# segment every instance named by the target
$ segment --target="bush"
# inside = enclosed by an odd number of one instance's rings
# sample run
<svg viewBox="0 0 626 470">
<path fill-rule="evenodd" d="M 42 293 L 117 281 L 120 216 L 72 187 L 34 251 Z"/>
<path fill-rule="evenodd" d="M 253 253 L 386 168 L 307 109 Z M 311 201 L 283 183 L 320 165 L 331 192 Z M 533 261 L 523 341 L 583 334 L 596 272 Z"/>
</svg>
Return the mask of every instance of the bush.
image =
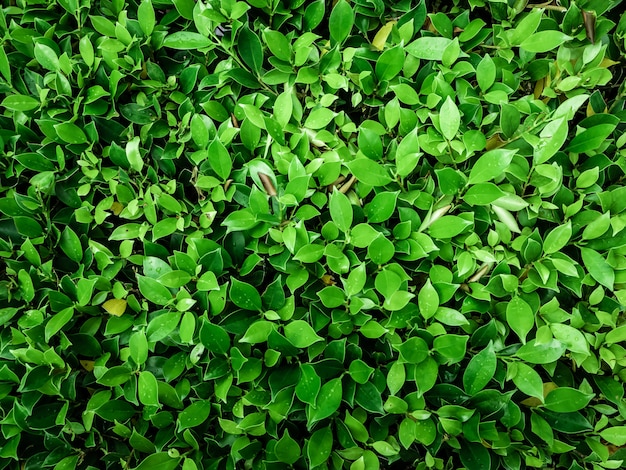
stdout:
<svg viewBox="0 0 626 470">
<path fill-rule="evenodd" d="M 0 252 L 5 264 L 0 280 L 0 396 L 1 402 L 0 469 L 227 469 L 242 468 L 419 469 L 624 468 L 626 351 L 626 158 L 624 73 L 626 16 L 615 13 L 620 0 L 563 0 L 534 7 L 523 0 L 418 1 L 190 0 L 19 0 L 2 8 L 0 60 L 1 117 Z"/>
</svg>

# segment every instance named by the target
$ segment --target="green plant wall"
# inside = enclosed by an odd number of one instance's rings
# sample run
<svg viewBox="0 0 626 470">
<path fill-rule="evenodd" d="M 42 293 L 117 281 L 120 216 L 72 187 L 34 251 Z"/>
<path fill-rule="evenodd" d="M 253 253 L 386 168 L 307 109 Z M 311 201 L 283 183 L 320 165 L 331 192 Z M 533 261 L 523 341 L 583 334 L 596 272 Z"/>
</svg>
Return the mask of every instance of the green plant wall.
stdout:
<svg viewBox="0 0 626 470">
<path fill-rule="evenodd" d="M 413 1 L 359 0 L 14 0 L 1 3 L 0 21 L 0 468 L 27 470 L 118 469 L 157 470 L 288 469 L 626 469 L 626 315 L 626 87 L 626 17 L 621 0 L 563 0 L 534 5 L 524 0 Z"/>
</svg>

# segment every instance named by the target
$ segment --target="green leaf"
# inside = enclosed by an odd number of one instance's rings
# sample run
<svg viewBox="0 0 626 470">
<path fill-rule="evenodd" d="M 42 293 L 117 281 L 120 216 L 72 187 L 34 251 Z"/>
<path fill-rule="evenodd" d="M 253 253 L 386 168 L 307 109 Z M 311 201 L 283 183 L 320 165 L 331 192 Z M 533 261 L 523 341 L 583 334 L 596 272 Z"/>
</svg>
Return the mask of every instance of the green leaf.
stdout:
<svg viewBox="0 0 626 470">
<path fill-rule="evenodd" d="M 488 205 L 506 195 L 499 187 L 492 183 L 480 183 L 471 186 L 463 197 L 464 201 L 471 205 Z"/>
<path fill-rule="evenodd" d="M 212 404 L 210 400 L 197 400 L 179 413 L 177 421 L 178 429 L 179 432 L 189 428 L 199 426 L 207 420 L 209 416 Z"/>
<path fill-rule="evenodd" d="M 157 305 L 165 305 L 172 300 L 172 295 L 169 290 L 156 280 L 148 277 L 137 274 L 138 287 L 143 297 Z"/>
<path fill-rule="evenodd" d="M 50 47 L 46 45 L 41 43 L 37 43 L 34 47 L 34 52 L 35 58 L 39 63 L 43 67 L 48 70 L 53 71 L 58 71 L 60 67 L 59 59 L 55 51 Z"/>
<path fill-rule="evenodd" d="M 2 101 L 2 105 L 6 108 L 11 111 L 29 111 L 38 108 L 40 104 L 39 100 L 27 95 L 13 94 L 8 96 Z"/>
<path fill-rule="evenodd" d="M 517 150 L 499 149 L 495 149 L 487 152 L 480 157 L 472 167 L 469 177 L 469 184 L 483 183 L 502 175 L 509 167 L 513 157 L 517 152 Z"/>
<path fill-rule="evenodd" d="M 81 243 L 79 238 L 75 232 L 68 226 L 66 226 L 61 235 L 60 242 L 59 244 L 63 252 L 73 261 L 78 263 L 82 260 L 83 256 L 83 251 Z"/>
<path fill-rule="evenodd" d="M 230 337 L 224 328 L 218 325 L 205 321 L 204 321 L 201 326 L 199 335 L 200 341 L 208 350 L 216 354 L 225 354 L 229 351 L 231 344 Z"/>
<path fill-rule="evenodd" d="M 316 407 L 314 408 L 307 406 L 307 419 L 309 428 L 321 420 L 329 417 L 335 413 L 338 410 L 341 403 L 343 390 L 342 383 L 340 378 L 334 378 L 325 383 L 321 388 L 316 401 Z"/>
<path fill-rule="evenodd" d="M 511 299 L 506 308 L 506 319 L 509 326 L 517 335 L 524 344 L 526 343 L 526 337 L 533 327 L 535 323 L 534 315 L 530 305 L 519 296 L 516 296 Z"/>
<path fill-rule="evenodd" d="M 566 246 L 570 239 L 572 234 L 572 230 L 571 221 L 568 222 L 555 228 L 548 233 L 544 240 L 543 247 L 545 253 L 548 254 L 559 252 L 562 248 Z"/>
<path fill-rule="evenodd" d="M 174 470 L 178 468 L 180 463 L 181 457 L 171 458 L 168 452 L 158 452 L 147 457 L 136 467 L 132 470 Z"/>
<path fill-rule="evenodd" d="M 491 56 L 487 54 L 482 59 L 479 63 L 476 69 L 476 77 L 479 87 L 481 91 L 486 92 L 494 84 L 496 77 L 496 66 Z"/>
<path fill-rule="evenodd" d="M 54 125 L 54 128 L 59 138 L 65 142 L 72 144 L 84 144 L 88 142 L 85 134 L 81 128 L 76 125 L 68 122 Z"/>
<path fill-rule="evenodd" d="M 323 464 L 328 460 L 332 451 L 333 443 L 333 435 L 331 429 L 328 427 L 324 427 L 314 432 L 310 437 L 307 448 L 307 455 L 312 469 L 313 468 Z"/>
<path fill-rule="evenodd" d="M 468 227 L 473 226 L 471 222 L 457 216 L 446 215 L 432 222 L 429 228 L 430 236 L 436 239 L 447 239 L 452 238 L 464 232 Z"/>
<path fill-rule="evenodd" d="M 572 37 L 565 34 L 560 31 L 552 30 L 547 30 L 534 33 L 522 41 L 519 46 L 529 52 L 538 53 L 542 53 L 550 51 L 573 39 Z"/>
<path fill-rule="evenodd" d="M 612 426 L 614 427 L 607 428 L 601 431 L 600 435 L 603 439 L 616 446 L 624 446 L 626 443 L 626 426 Z"/>
<path fill-rule="evenodd" d="M 321 259 L 324 254 L 324 246 L 316 244 L 310 244 L 306 245 L 299 249 L 293 259 L 304 263 L 313 263 Z"/>
<path fill-rule="evenodd" d="M 556 154 L 566 141 L 568 133 L 568 121 L 564 118 L 559 118 L 548 123 L 540 133 L 540 139 L 534 147 L 533 152 L 534 160 L 535 164 L 541 164 L 546 162 Z"/>
<path fill-rule="evenodd" d="M 463 375 L 463 387 L 468 394 L 473 395 L 485 388 L 493 377 L 496 371 L 497 361 L 492 342 L 490 340 L 489 345 L 471 359 Z"/>
<path fill-rule="evenodd" d="M 208 160 L 211 167 L 222 180 L 226 180 L 231 173 L 232 163 L 230 155 L 219 139 L 215 139 L 210 144 L 208 148 Z"/>
<path fill-rule="evenodd" d="M 319 341 L 323 340 L 307 322 L 303 320 L 295 320 L 288 323 L 284 328 L 285 337 L 297 348 L 306 348 Z"/>
<path fill-rule="evenodd" d="M 459 452 L 460 459 L 465 468 L 475 470 L 491 470 L 491 456 L 489 451 L 482 443 L 468 442 L 464 442 Z"/>
<path fill-rule="evenodd" d="M 55 314 L 50 320 L 46 323 L 44 332 L 46 343 L 57 333 L 69 322 L 70 322 L 74 315 L 74 307 L 68 307 Z M 2 323 L 0 320 L 0 326 Z"/>
<path fill-rule="evenodd" d="M 344 288 L 347 296 L 352 296 L 360 293 L 365 285 L 367 278 L 366 268 L 365 263 L 360 263 L 357 267 L 352 269 L 349 273 L 347 280 L 343 281 L 344 283 Z"/>
<path fill-rule="evenodd" d="M 593 151 L 600 147 L 604 141 L 608 138 L 615 129 L 615 124 L 599 124 L 583 131 L 574 137 L 569 144 L 566 150 L 569 152 L 582 153 Z"/>
<path fill-rule="evenodd" d="M 262 69 L 264 57 L 262 44 L 257 34 L 255 33 L 246 26 L 245 26 L 239 31 L 238 42 L 238 51 L 246 65 L 252 69 L 252 71 L 259 75 Z"/>
<path fill-rule="evenodd" d="M 588 394 L 576 389 L 568 387 L 560 387 L 551 391 L 545 398 L 545 407 L 549 410 L 561 413 L 574 412 L 582 409 L 586 407 L 594 396 L 594 394 Z"/>
<path fill-rule="evenodd" d="M 295 388 L 295 392 L 298 399 L 304 403 L 314 406 L 321 388 L 321 379 L 317 374 L 313 366 L 305 363 L 300 365 L 300 370 L 301 374 Z"/>
<path fill-rule="evenodd" d="M 441 61 L 445 50 L 452 42 L 452 40 L 444 37 L 420 37 L 406 46 L 406 52 L 411 55 L 419 59 L 437 61 Z"/>
<path fill-rule="evenodd" d="M 210 46 L 213 44 L 210 39 L 198 33 L 186 31 L 178 31 L 168 35 L 167 35 L 163 41 L 163 46 L 168 48 L 180 50 L 192 50 L 205 48 Z"/>
<path fill-rule="evenodd" d="M 339 0 L 333 8 L 330 15 L 328 24 L 331 38 L 337 43 L 342 43 L 347 38 L 350 33 L 354 23 L 354 13 L 349 3 L 345 0 Z"/>
<path fill-rule="evenodd" d="M 602 285 L 612 290 L 615 280 L 615 274 L 613 269 L 601 254 L 594 250 L 582 247 L 581 250 L 582 259 L 585 266 L 593 278 Z"/>
<path fill-rule="evenodd" d="M 411 337 L 401 344 L 394 347 L 399 351 L 401 359 L 405 362 L 411 364 L 419 364 L 427 358 L 429 353 L 429 349 L 427 344 L 421 337 Z"/>
<path fill-rule="evenodd" d="M 158 384 L 156 379 L 152 373 L 148 371 L 143 371 L 139 373 L 138 382 L 138 396 L 139 400 L 143 405 L 150 406 L 159 406 L 158 395 Z"/>
<path fill-rule="evenodd" d="M 439 120 L 439 125 L 444 138 L 451 141 L 456 135 L 460 126 L 460 114 L 458 108 L 452 99 L 448 96 L 440 109 Z"/>
<path fill-rule="evenodd" d="M 379 81 L 391 80 L 401 71 L 404 65 L 405 56 L 402 46 L 396 46 L 382 53 L 376 62 L 375 69 L 376 77 L 377 75 Z"/>
<path fill-rule="evenodd" d="M 272 53 L 278 58 L 287 62 L 289 62 L 291 58 L 291 46 L 289 40 L 285 36 L 285 35 L 278 31 L 274 31 L 266 28 L 263 32 L 265 42 Z"/>
<path fill-rule="evenodd" d="M 238 307 L 248 310 L 262 311 L 262 302 L 261 297 L 256 288 L 249 284 L 238 280 L 238 279 L 231 277 L 231 285 L 229 293 L 230 300 Z"/>
<path fill-rule="evenodd" d="M 290 465 L 295 463 L 300 458 L 301 452 L 300 446 L 298 444 L 294 439 L 290 437 L 288 430 L 285 430 L 283 436 L 279 439 L 274 448 L 274 452 L 278 460 L 283 463 Z"/>
<path fill-rule="evenodd" d="M 140 137 L 136 136 L 127 143 L 125 150 L 126 156 L 131 168 L 139 173 L 142 169 L 144 164 L 143 159 L 139 150 Z"/>
<path fill-rule="evenodd" d="M 336 114 L 331 110 L 324 107 L 320 107 L 312 110 L 305 121 L 304 126 L 310 129 L 316 129 L 314 130 L 325 128 L 334 118 Z"/>
<path fill-rule="evenodd" d="M 137 16 L 140 27 L 143 32 L 146 36 L 151 36 L 155 26 L 155 12 L 151 0 L 141 0 L 137 12 Z"/>
<path fill-rule="evenodd" d="M 334 188 L 329 201 L 329 210 L 332 219 L 340 230 L 345 233 L 349 231 L 352 225 L 353 217 L 353 211 L 352 206 L 347 196 Z"/>
<path fill-rule="evenodd" d="M 535 370 L 523 362 L 520 362 L 510 365 L 515 367 L 516 372 L 512 379 L 514 383 L 519 389 L 521 391 L 527 395 L 537 398 L 542 402 L 544 398 L 543 391 L 543 383 L 541 378 Z"/>
<path fill-rule="evenodd" d="M 418 303 L 420 314 L 426 319 L 433 317 L 438 310 L 440 301 L 438 293 L 431 283 L 430 279 L 427 279 L 425 284 L 420 290 L 418 296 Z"/>
<path fill-rule="evenodd" d="M 346 164 L 357 180 L 367 185 L 377 187 L 386 185 L 392 180 L 387 171 L 383 166 L 368 158 L 358 158 Z"/>
<path fill-rule="evenodd" d="M 566 347 L 555 338 L 548 342 L 538 343 L 535 338 L 525 344 L 517 351 L 516 355 L 521 359 L 532 364 L 549 364 L 557 360 L 562 356 L 566 349 Z"/>
</svg>

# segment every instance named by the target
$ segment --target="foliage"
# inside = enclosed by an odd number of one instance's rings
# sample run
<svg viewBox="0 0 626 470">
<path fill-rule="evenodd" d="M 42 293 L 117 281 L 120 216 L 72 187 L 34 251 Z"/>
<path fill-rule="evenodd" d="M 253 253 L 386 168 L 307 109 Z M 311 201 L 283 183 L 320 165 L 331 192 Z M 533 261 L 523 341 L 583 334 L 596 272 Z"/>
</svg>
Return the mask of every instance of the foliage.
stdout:
<svg viewBox="0 0 626 470">
<path fill-rule="evenodd" d="M 466 2 L 277 0 L 18 0 L 0 9 L 0 87 L 2 92 L 0 124 L 0 255 L 5 263 L 0 278 L 0 468 L 216 469 L 250 468 L 417 469 L 625 468 L 626 294 L 626 123 L 624 75 L 626 16 L 615 13 L 620 0 L 563 0 L 536 7 L 523 0 L 470 0 Z"/>
</svg>

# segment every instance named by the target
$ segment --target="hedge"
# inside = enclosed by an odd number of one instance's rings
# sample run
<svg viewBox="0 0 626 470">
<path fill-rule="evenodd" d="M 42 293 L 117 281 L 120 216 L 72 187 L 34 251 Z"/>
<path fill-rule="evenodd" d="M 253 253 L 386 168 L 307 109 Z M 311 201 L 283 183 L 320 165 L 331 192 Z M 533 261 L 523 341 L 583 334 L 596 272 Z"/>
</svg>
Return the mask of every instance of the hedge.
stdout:
<svg viewBox="0 0 626 470">
<path fill-rule="evenodd" d="M 0 469 L 351 469 L 626 469 L 626 186 L 626 85 L 626 17 L 621 0 L 562 0 L 533 5 L 526 0 L 334 0 L 11 0 L 0 9 L 0 425 Z"/>
</svg>

